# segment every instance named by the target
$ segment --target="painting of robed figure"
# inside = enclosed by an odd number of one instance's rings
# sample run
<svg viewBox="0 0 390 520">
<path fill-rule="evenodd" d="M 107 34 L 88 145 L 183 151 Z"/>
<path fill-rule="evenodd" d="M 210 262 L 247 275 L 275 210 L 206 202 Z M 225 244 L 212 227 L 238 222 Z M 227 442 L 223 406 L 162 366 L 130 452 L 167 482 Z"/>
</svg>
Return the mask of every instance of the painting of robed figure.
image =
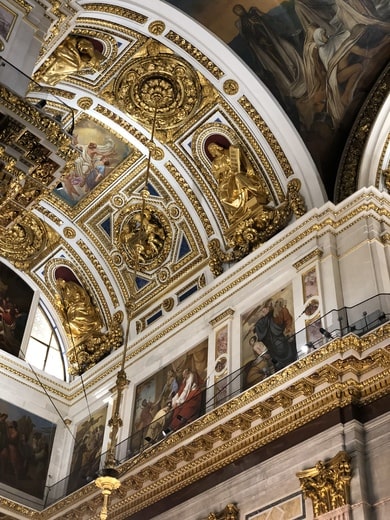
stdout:
<svg viewBox="0 0 390 520">
<path fill-rule="evenodd" d="M 30 311 L 34 293 L 33 291 L 19 275 L 0 262 L 0 349 L 5 351 L 15 356 L 18 356 L 21 348 Z"/>
<path fill-rule="evenodd" d="M 70 493 L 85 485 L 94 479 L 99 469 L 107 414 L 107 406 L 96 411 L 78 425 L 75 436 L 75 441 L 68 480 L 68 487 L 67 492 Z"/>
<path fill-rule="evenodd" d="M 204 405 L 204 391 L 206 379 L 207 363 L 207 340 L 200 344 L 137 386 L 129 449 L 131 454 L 135 454 L 152 444 L 161 440 L 164 436 L 174 432 L 198 418 L 202 413 Z"/>
<path fill-rule="evenodd" d="M 242 316 L 242 356 L 244 369 L 243 374 L 243 385 L 244 389 L 248 388 L 292 363 L 297 359 L 297 353 L 295 337 L 294 317 L 292 291 L 293 286 L 289 285 L 261 302 Z"/>
<path fill-rule="evenodd" d="M 91 192 L 106 178 L 112 173 L 121 162 L 131 154 L 131 149 L 129 145 L 121 140 L 109 130 L 104 127 L 93 120 L 87 118 L 83 118 L 77 121 L 73 133 L 73 146 L 78 150 L 79 154 L 76 158 L 72 167 L 66 174 L 62 180 L 60 185 L 55 188 L 54 193 L 61 198 L 71 206 L 75 206 L 79 202 Z"/>
<path fill-rule="evenodd" d="M 352 124 L 368 93 L 388 63 L 390 48 L 390 2 L 385 0 L 265 0 L 226 0 L 222 2 L 175 0 L 166 1 L 187 13 L 214 33 L 242 58 L 274 95 L 297 128 L 311 153 L 325 181 L 326 177 L 338 161 Z"/>
<path fill-rule="evenodd" d="M 43 499 L 52 448 L 56 429 L 55 424 L 28 411 L 12 404 L 0 398 L 0 490 L 2 483 L 10 487 L 40 499 Z"/>
</svg>

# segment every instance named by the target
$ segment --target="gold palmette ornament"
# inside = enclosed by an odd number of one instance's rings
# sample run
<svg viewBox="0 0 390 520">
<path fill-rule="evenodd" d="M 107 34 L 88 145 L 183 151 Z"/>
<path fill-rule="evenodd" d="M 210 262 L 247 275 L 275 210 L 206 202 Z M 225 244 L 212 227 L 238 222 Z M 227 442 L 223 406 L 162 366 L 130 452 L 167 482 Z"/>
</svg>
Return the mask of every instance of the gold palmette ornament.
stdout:
<svg viewBox="0 0 390 520">
<path fill-rule="evenodd" d="M 116 396 L 111 417 L 108 424 L 111 429 L 104 467 L 95 481 L 95 485 L 100 489 L 103 496 L 103 505 L 100 514 L 100 520 L 106 520 L 108 516 L 108 506 L 109 498 L 113 491 L 120 487 L 119 473 L 115 468 L 116 464 L 115 451 L 117 443 L 119 429 L 123 424 L 120 414 L 121 404 L 123 393 L 129 382 L 126 375 L 125 367 L 129 330 L 130 318 L 133 307 L 131 303 L 128 307 L 128 320 L 123 352 L 120 369 L 117 375 L 115 388 L 116 392 Z M 148 188 L 150 166 L 157 112 L 157 100 L 155 100 L 154 109 L 154 114 L 151 133 L 151 142 L 149 149 L 148 160 L 144 185 L 141 192 L 142 201 L 139 238 L 133 243 L 134 264 L 134 285 L 140 266 L 140 257 L 145 248 L 144 240 L 147 235 L 145 228 L 146 201 L 150 195 Z"/>
</svg>

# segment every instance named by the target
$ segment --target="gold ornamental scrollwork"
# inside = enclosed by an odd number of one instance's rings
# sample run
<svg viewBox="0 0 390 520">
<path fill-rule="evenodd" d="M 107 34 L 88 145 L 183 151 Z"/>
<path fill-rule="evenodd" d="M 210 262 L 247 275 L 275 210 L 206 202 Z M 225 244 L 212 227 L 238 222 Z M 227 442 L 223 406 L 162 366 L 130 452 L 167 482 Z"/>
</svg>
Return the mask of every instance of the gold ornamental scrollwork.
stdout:
<svg viewBox="0 0 390 520">
<path fill-rule="evenodd" d="M 201 86 L 198 76 L 193 68 L 182 58 L 166 52 L 157 42 L 151 41 L 147 47 L 147 55 L 136 58 L 125 68 L 116 80 L 113 87 L 113 92 L 117 105 L 134 119 L 149 127 L 152 126 L 155 108 L 159 109 L 156 124 L 158 138 L 162 139 L 167 138 L 169 133 L 178 126 L 182 124 L 197 111 L 201 98 Z"/>
<path fill-rule="evenodd" d="M 39 219 L 31 213 L 25 213 L 22 220 L 12 226 L 11 228 L 2 230 L 0 234 L 0 251 L 2 256 L 11 262 L 18 268 L 24 271 L 37 263 L 43 255 L 47 253 L 59 240 L 59 236 Z"/>
<path fill-rule="evenodd" d="M 340 451 L 337 455 L 327 462 L 320 461 L 313 467 L 297 473 L 301 488 L 305 497 L 312 500 L 314 516 L 316 517 L 334 510 L 349 504 L 350 484 L 352 473 L 350 456 L 344 451 Z"/>
</svg>

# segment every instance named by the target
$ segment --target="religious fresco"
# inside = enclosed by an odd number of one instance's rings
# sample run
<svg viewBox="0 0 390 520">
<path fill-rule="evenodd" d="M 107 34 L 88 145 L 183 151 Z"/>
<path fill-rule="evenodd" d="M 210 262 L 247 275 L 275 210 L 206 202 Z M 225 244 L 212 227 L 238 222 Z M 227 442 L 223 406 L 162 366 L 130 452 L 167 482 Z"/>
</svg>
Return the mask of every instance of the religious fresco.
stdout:
<svg viewBox="0 0 390 520">
<path fill-rule="evenodd" d="M 33 297 L 33 290 L 24 282 L 20 276 L 3 264 L 0 263 L 0 349 L 18 357 L 21 346 L 30 310 Z"/>
<path fill-rule="evenodd" d="M 293 362 L 297 359 L 295 335 L 293 299 L 292 286 L 290 285 L 263 300 L 257 305 L 241 316 L 241 345 L 243 373 L 243 384 L 244 390 L 257 383 Z"/>
<path fill-rule="evenodd" d="M 74 206 L 91 192 L 98 185 L 113 172 L 113 171 L 123 160 L 131 154 L 131 149 L 127 144 L 123 142 L 111 132 L 94 121 L 83 117 L 80 121 L 77 121 L 73 132 L 73 145 L 80 151 L 80 155 L 75 160 L 73 167 L 62 181 L 60 185 L 55 188 L 54 193 L 70 205 Z"/>
<path fill-rule="evenodd" d="M 107 412 L 106 406 L 93 413 L 86 419 L 80 423 L 77 427 L 75 435 L 74 449 L 71 462 L 67 494 L 75 491 L 95 478 L 100 466 L 100 462 Z"/>
<path fill-rule="evenodd" d="M 172 433 L 201 416 L 204 404 L 203 391 L 206 382 L 208 346 L 206 340 L 194 348 L 137 386 L 136 392 L 129 451 L 134 454 L 147 447 L 151 443 L 161 440 L 165 433 Z"/>
<path fill-rule="evenodd" d="M 239 4 L 234 0 L 225 0 L 221 9 L 221 3 L 202 0 L 191 2 L 184 0 L 166 0 L 200 22 L 224 41 L 245 61 L 272 92 L 291 119 L 303 138 L 318 167 L 326 185 L 326 174 L 335 170 L 351 126 L 364 99 L 388 61 L 390 46 L 390 3 L 386 0 L 293 0 L 242 0 Z"/>
<path fill-rule="evenodd" d="M 0 400 L 0 488 L 1 483 L 40 499 L 43 499 L 53 442 L 56 429 L 56 425 L 30 412 L 1 399 Z"/>
</svg>

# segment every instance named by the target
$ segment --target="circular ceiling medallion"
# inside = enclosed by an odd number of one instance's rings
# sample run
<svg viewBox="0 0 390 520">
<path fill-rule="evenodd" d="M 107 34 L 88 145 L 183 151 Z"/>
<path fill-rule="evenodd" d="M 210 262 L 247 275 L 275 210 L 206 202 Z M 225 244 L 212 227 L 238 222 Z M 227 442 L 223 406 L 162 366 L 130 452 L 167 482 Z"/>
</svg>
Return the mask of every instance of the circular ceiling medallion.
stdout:
<svg viewBox="0 0 390 520">
<path fill-rule="evenodd" d="M 172 235 L 169 223 L 165 215 L 152 206 L 148 205 L 145 206 L 141 203 L 130 206 L 123 211 L 115 223 L 115 239 L 120 252 L 131 267 L 143 270 L 151 271 L 159 267 L 166 258 L 171 248 Z"/>
<path fill-rule="evenodd" d="M 201 99 L 201 87 L 197 74 L 182 58 L 169 54 L 154 54 L 136 59 L 119 75 L 114 86 L 114 94 L 117 102 L 121 109 L 138 121 L 148 126 L 152 125 L 155 110 L 157 110 L 157 116 L 156 127 L 160 130 L 171 129 L 181 124 L 193 114 L 197 109 Z"/>
</svg>

